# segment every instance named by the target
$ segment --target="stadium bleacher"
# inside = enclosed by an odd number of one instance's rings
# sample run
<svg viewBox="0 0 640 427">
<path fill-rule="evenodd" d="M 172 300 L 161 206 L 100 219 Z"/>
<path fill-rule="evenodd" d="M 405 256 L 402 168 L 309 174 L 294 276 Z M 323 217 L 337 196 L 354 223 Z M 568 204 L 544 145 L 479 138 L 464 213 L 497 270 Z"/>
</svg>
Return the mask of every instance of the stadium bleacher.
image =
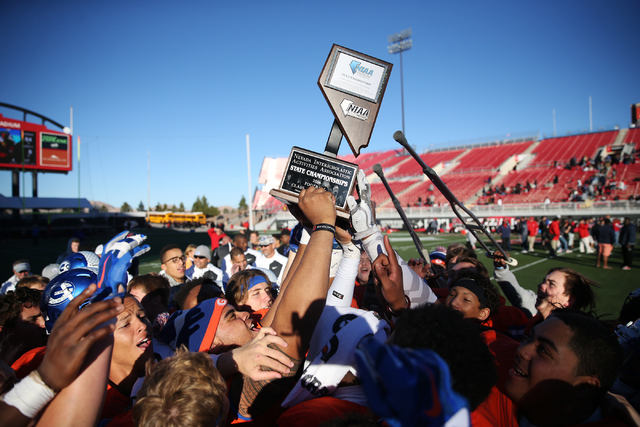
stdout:
<svg viewBox="0 0 640 427">
<path fill-rule="evenodd" d="M 504 144 L 492 146 L 474 148 L 458 159 L 460 163 L 452 172 L 493 170 L 497 168 L 512 156 L 521 154 L 527 150 L 535 141 L 526 141 L 528 142 Z"/>
<path fill-rule="evenodd" d="M 629 144 L 634 143 L 635 145 L 635 150 L 638 151 L 640 150 L 640 128 L 638 127 L 629 129 L 626 135 L 624 140 L 624 144 Z"/>
<path fill-rule="evenodd" d="M 492 145 L 455 147 L 427 152 L 419 156 L 432 168 L 439 167 L 441 179 L 461 202 L 468 204 L 478 204 L 495 203 L 500 199 L 503 204 L 524 203 L 562 202 L 567 201 L 580 182 L 584 183 L 599 172 L 591 168 L 576 167 L 564 169 L 573 157 L 578 162 L 585 156 L 592 162 L 597 154 L 603 153 L 602 158 L 620 150 L 623 144 L 633 144 L 640 151 L 640 128 L 627 129 L 624 141 L 616 141 L 620 131 L 616 130 L 535 140 L 507 142 Z M 382 183 L 378 182 L 372 171 L 373 164 L 380 164 L 394 193 L 403 206 L 425 205 L 427 201 L 442 205 L 448 202 L 429 180 L 425 178 L 421 167 L 410 155 L 403 155 L 402 149 L 362 153 L 357 159 L 351 154 L 339 157 L 343 160 L 358 164 L 370 178 L 373 198 L 380 207 L 391 207 L 392 203 Z M 606 191 L 603 197 L 607 200 L 623 200 L 640 196 L 640 162 L 633 164 L 615 164 L 608 170 Z M 491 178 L 491 187 L 505 185 L 507 195 L 482 196 L 482 188 L 489 189 L 487 178 Z M 266 209 L 276 211 L 283 205 L 273 200 L 264 204 Z M 527 182 L 537 182 L 536 188 L 525 193 L 524 188 Z M 511 192 L 519 182 L 522 189 L 520 195 Z M 517 170 L 511 170 L 514 160 L 520 162 Z M 619 181 L 624 181 L 624 190 L 618 189 Z M 552 183 L 557 175 L 557 183 Z M 616 181 L 616 186 L 608 185 Z"/>
<path fill-rule="evenodd" d="M 594 133 L 553 138 L 542 140 L 538 146 L 532 152 L 535 156 L 534 160 L 528 164 L 532 167 L 552 166 L 556 161 L 559 164 L 566 164 L 573 156 L 579 161 L 584 155 L 592 159 L 600 147 L 609 146 L 613 144 L 619 131 L 607 131 Z"/>
<path fill-rule="evenodd" d="M 427 165 L 434 168 L 441 163 L 445 163 L 450 162 L 463 153 L 466 149 L 455 149 L 453 150 L 431 152 L 420 155 L 420 156 Z M 419 164 L 413 160 L 412 160 L 402 164 L 402 167 L 388 175 L 388 179 L 417 176 L 421 176 L 423 172 Z"/>
</svg>

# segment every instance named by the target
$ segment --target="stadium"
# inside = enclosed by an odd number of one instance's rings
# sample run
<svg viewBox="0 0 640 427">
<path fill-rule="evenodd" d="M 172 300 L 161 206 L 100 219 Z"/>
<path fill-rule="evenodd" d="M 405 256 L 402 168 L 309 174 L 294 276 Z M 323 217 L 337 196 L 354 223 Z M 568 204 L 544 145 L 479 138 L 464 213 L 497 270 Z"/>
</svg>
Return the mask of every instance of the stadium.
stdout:
<svg viewBox="0 0 640 427">
<path fill-rule="evenodd" d="M 631 127 L 555 137 L 540 137 L 535 135 L 469 145 L 456 145 L 420 153 L 422 160 L 435 171 L 458 199 L 478 216 L 490 219 L 521 216 L 559 215 L 576 217 L 609 215 L 637 217 L 640 213 L 640 166 L 635 157 L 640 145 L 640 128 Z M 371 186 L 372 198 L 377 204 L 377 217 L 381 225 L 393 228 L 402 228 L 402 223 L 383 184 L 373 170 L 374 165 L 379 164 L 391 188 L 415 228 L 426 228 L 425 222 L 431 218 L 437 218 L 440 226 L 446 230 L 455 217 L 446 198 L 437 190 L 413 157 L 401 149 L 366 152 L 356 158 L 352 155 L 340 156 L 341 160 L 357 164 L 366 174 Z M 279 228 L 290 225 L 294 220 L 282 203 L 269 195 L 269 191 L 279 186 L 288 158 L 264 158 L 259 180 L 263 187 L 254 193 L 253 210 L 264 212 L 269 219 L 257 225 L 259 229 Z"/>
</svg>

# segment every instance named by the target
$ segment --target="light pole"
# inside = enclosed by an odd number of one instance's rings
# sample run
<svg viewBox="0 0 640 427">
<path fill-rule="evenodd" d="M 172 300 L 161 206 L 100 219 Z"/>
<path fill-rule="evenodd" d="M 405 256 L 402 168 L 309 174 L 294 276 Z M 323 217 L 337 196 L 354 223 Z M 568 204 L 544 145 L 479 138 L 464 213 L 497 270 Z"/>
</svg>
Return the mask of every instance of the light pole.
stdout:
<svg viewBox="0 0 640 427">
<path fill-rule="evenodd" d="M 401 81 L 401 94 L 402 116 L 402 131 L 405 136 L 404 106 L 403 83 L 403 71 L 402 52 L 409 50 L 412 46 L 412 39 L 410 38 L 412 34 L 411 28 L 399 32 L 388 36 L 388 53 L 393 54 L 400 53 Z"/>
</svg>

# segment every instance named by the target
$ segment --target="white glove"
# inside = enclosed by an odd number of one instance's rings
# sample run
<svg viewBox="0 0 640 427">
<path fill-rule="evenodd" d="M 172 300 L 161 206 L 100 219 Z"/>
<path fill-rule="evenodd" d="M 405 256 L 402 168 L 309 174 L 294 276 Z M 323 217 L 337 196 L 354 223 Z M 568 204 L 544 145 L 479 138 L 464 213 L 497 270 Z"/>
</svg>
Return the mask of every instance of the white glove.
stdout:
<svg viewBox="0 0 640 427">
<path fill-rule="evenodd" d="M 362 240 L 380 231 L 374 221 L 373 212 L 370 199 L 371 195 L 371 191 L 370 186 L 363 171 L 359 169 L 357 181 L 358 191 L 361 200 L 358 204 L 353 196 L 348 196 L 347 201 L 350 211 L 352 224 L 355 231 L 355 239 Z"/>
</svg>

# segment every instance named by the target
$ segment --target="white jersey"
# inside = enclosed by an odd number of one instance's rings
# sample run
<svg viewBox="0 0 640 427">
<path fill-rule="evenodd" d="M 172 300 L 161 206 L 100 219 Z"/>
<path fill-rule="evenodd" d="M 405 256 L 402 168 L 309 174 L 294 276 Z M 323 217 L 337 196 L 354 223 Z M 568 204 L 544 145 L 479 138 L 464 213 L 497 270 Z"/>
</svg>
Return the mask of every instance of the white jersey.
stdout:
<svg viewBox="0 0 640 427">
<path fill-rule="evenodd" d="M 222 269 L 224 277 L 223 280 L 226 283 L 232 275 L 231 270 L 233 265 L 230 254 L 227 254 L 222 261 Z M 247 262 L 247 266 L 254 266 L 257 259 L 263 255 L 260 252 L 248 247 L 244 254 Z"/>
<path fill-rule="evenodd" d="M 215 280 L 223 280 L 223 274 L 222 270 L 216 267 L 213 264 L 209 263 L 206 267 L 202 269 L 197 267 L 193 263 L 192 267 L 185 272 L 188 276 L 190 280 L 194 280 L 200 278 L 204 276 L 206 272 L 212 272 L 214 276 L 212 279 Z"/>
<path fill-rule="evenodd" d="M 280 254 L 275 250 L 272 257 L 268 258 L 262 255 L 256 260 L 256 267 L 268 269 L 274 273 L 278 279 L 278 285 L 282 284 L 283 275 L 288 259 Z"/>
<path fill-rule="evenodd" d="M 5 294 L 10 291 L 14 291 L 17 284 L 19 280 L 15 274 L 10 278 L 3 284 L 0 290 L 0 294 L 4 295 Z"/>
</svg>

